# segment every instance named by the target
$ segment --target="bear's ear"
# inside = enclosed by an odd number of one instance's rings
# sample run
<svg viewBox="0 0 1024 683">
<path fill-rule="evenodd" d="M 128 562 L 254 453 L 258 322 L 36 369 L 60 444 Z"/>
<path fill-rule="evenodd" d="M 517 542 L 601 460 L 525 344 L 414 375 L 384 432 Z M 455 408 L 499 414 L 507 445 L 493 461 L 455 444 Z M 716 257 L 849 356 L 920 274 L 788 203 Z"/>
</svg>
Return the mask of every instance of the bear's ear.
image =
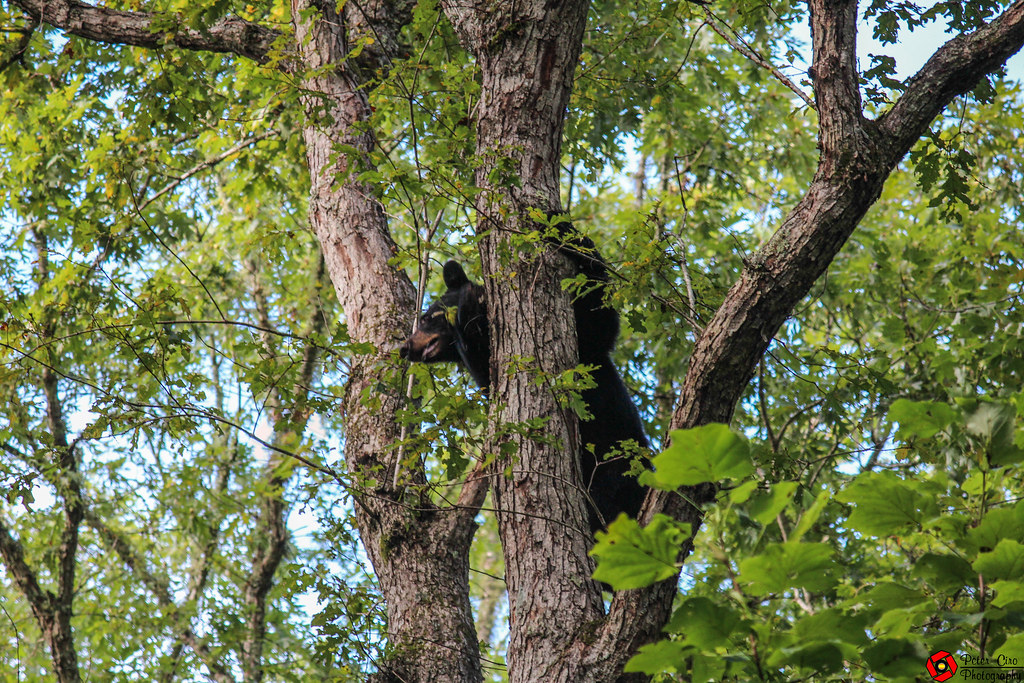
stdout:
<svg viewBox="0 0 1024 683">
<path fill-rule="evenodd" d="M 459 289 L 470 282 L 460 264 L 454 260 L 450 260 L 443 266 L 443 279 L 448 289 Z"/>
</svg>

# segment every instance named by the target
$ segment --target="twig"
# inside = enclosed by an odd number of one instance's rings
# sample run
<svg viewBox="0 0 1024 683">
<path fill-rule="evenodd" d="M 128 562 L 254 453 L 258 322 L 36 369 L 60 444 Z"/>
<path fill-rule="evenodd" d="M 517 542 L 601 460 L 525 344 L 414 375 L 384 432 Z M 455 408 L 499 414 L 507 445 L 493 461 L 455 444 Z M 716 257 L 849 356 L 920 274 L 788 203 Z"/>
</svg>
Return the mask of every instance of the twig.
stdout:
<svg viewBox="0 0 1024 683">
<path fill-rule="evenodd" d="M 419 323 L 429 266 L 429 250 L 424 250 L 418 264 L 419 274 L 417 289 L 417 305 L 412 330 L 413 335 L 417 331 Z M 408 435 L 408 422 L 403 422 L 400 434 L 400 439 L 396 457 L 392 483 L 392 488 L 397 490 L 399 473 L 404 452 L 405 441 Z M 444 214 L 442 209 L 437 215 L 433 223 L 428 229 L 425 242 L 429 245 L 440 224 Z M 406 401 L 411 400 L 413 388 L 414 377 L 409 375 L 405 396 Z"/>
<path fill-rule="evenodd" d="M 813 100 L 794 83 L 791 79 L 781 72 L 778 68 L 763 57 L 741 38 L 737 32 L 726 24 L 706 6 L 702 6 L 708 25 L 730 45 L 745 57 L 759 66 L 769 71 L 783 84 L 801 98 L 809 108 L 816 109 Z"/>
<path fill-rule="evenodd" d="M 218 155 L 199 163 L 174 180 L 163 187 L 136 208 L 140 212 L 157 199 L 174 189 L 182 183 L 205 169 L 213 167 L 234 154 L 258 142 L 277 134 L 277 129 L 272 129 L 260 135 L 254 136 L 241 141 L 232 147 Z"/>
</svg>

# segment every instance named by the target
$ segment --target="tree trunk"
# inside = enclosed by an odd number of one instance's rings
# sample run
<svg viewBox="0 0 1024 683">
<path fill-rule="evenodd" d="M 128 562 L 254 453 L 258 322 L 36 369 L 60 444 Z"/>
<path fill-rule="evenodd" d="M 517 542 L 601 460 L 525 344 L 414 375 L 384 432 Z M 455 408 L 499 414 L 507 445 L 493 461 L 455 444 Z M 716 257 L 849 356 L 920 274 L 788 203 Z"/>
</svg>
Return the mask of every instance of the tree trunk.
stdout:
<svg viewBox="0 0 1024 683">
<path fill-rule="evenodd" d="M 676 593 L 676 580 L 616 594 L 605 617 L 598 586 L 592 581 L 586 518 L 575 451 L 576 423 L 534 371 L 557 373 L 575 365 L 577 352 L 569 300 L 558 284 L 565 260 L 515 252 L 513 235 L 532 228 L 528 210 L 557 211 L 562 125 L 587 13 L 586 1 L 497 3 L 443 0 L 443 10 L 482 68 L 482 100 L 477 107 L 481 252 L 491 328 L 496 506 L 505 559 L 511 617 L 508 657 L 510 681 L 603 681 L 635 679 L 620 672 L 637 647 L 660 636 Z M 483 477 L 471 477 L 454 509 L 437 508 L 421 492 L 426 476 L 415 464 L 399 463 L 391 446 L 400 434 L 396 413 L 403 400 L 388 351 L 407 333 L 413 313 L 413 290 L 406 276 L 387 263 L 395 251 L 382 208 L 369 188 L 349 173 L 373 147 L 372 133 L 358 127 L 370 113 L 358 68 L 382 65 L 411 9 L 404 0 L 335 4 L 292 0 L 297 57 L 284 65 L 305 77 L 306 149 L 312 184 L 309 215 L 354 340 L 373 344 L 376 352 L 354 359 L 346 399 L 345 454 L 361 537 L 387 602 L 389 652 L 375 679 L 382 681 L 482 681 L 468 593 L 468 550 L 485 488 Z M 857 4 L 854 0 L 810 0 L 814 56 L 811 74 L 820 123 L 821 162 L 808 192 L 746 268 L 698 340 L 671 423 L 674 429 L 728 419 L 772 337 L 830 263 L 877 197 L 888 174 L 953 97 L 969 90 L 1024 43 L 1024 0 L 1018 0 L 977 32 L 952 39 L 931 57 L 890 110 L 872 122 L 863 117 L 855 56 Z M 14 0 L 14 4 L 40 20 L 85 38 L 156 48 L 172 43 L 184 49 L 231 52 L 264 62 L 277 32 L 236 18 L 224 18 L 205 30 L 152 25 L 154 15 L 95 7 L 70 0 Z M 0 554 L 58 656 L 67 656 L 64 681 L 77 677 L 70 626 L 77 527 L 82 515 L 73 495 L 68 497 L 56 596 L 41 589 L 18 544 L 0 519 Z M 662 511 L 699 526 L 702 512 L 683 496 L 659 494 L 649 497 L 642 518 Z M 346 58 L 359 36 L 373 36 L 360 57 Z M 65 447 L 58 469 L 74 475 L 73 452 Z M 690 500 L 707 500 L 713 488 L 685 492 Z M 397 467 L 403 467 L 398 490 L 391 485 Z"/>
<path fill-rule="evenodd" d="M 425 474 L 415 465 L 408 466 L 397 490 L 392 488 L 394 468 L 408 465 L 397 461 L 394 445 L 401 433 L 396 413 L 404 401 L 393 349 L 414 316 L 414 290 L 406 275 L 387 263 L 396 253 L 382 206 L 374 198 L 374 189 L 355 179 L 374 144 L 373 135 L 360 125 L 370 117 L 370 107 L 357 76 L 347 62 L 345 20 L 330 3 L 317 7 L 304 0 L 292 0 L 292 10 L 302 65 L 316 75 L 305 79 L 307 123 L 303 131 L 312 186 L 309 215 L 354 341 L 373 343 L 376 353 L 354 358 L 344 401 L 346 420 L 345 454 L 362 542 L 373 565 L 388 606 L 388 654 L 374 680 L 411 682 L 480 681 L 482 676 L 468 589 L 469 547 L 476 524 L 472 520 L 486 490 L 483 480 L 465 486 L 459 508 L 442 510 L 431 504 L 425 490 Z M 355 149 L 364 158 L 339 153 Z"/>
<path fill-rule="evenodd" d="M 478 110 L 477 185 L 483 190 L 476 203 L 491 334 L 491 412 L 496 428 L 491 450 L 499 454 L 493 486 L 505 562 L 511 619 L 508 654 L 509 681 L 575 681 L 564 666 L 566 646 L 586 639 L 589 628 L 604 613 L 599 588 L 589 577 L 594 568 L 587 552 L 591 542 L 580 481 L 576 416 L 559 404 L 546 379 L 577 364 L 575 325 L 569 299 L 559 283 L 570 272 L 563 258 L 516 247 L 512 236 L 537 228 L 529 211 L 558 211 L 562 126 L 582 39 L 588 2 L 577 0 L 550 10 L 548 3 L 536 0 L 512 5 L 445 3 L 444 8 L 465 46 L 477 56 L 482 74 L 482 94 Z M 534 435 L 513 427 L 547 419 L 543 434 Z M 523 371 L 507 372 L 523 359 L 533 359 Z"/>
</svg>

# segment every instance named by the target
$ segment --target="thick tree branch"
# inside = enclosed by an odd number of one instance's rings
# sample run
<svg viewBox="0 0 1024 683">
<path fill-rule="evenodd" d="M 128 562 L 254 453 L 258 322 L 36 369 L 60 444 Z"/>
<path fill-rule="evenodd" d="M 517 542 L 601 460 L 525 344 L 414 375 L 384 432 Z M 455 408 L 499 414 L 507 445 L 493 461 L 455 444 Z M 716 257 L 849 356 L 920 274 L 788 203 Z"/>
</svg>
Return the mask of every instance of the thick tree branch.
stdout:
<svg viewBox="0 0 1024 683">
<path fill-rule="evenodd" d="M 1010 57 L 1019 51 L 1024 43 L 1024 0 L 1016 0 L 998 17 L 985 26 L 972 33 L 955 37 L 942 46 L 909 81 L 903 94 L 893 107 L 877 120 L 878 129 L 898 149 L 911 146 L 927 129 L 930 123 L 953 98 L 974 88 L 983 77 L 999 68 Z"/>
<path fill-rule="evenodd" d="M 887 177 L 936 116 L 958 94 L 968 91 L 1024 45 L 1024 0 L 1017 0 L 1002 15 L 972 34 L 957 37 L 938 50 L 914 78 L 896 105 L 875 123 L 863 118 L 854 62 L 856 3 L 846 0 L 811 0 L 815 89 L 820 120 L 822 154 L 816 174 L 805 196 L 784 220 L 775 234 L 748 262 L 739 279 L 697 341 L 671 424 L 673 430 L 715 422 L 727 422 L 774 335 L 830 264 L 878 196 Z M 612 677 L 624 661 L 606 653 L 617 644 L 627 655 L 637 645 L 655 637 L 668 616 L 676 581 L 671 580 L 643 590 L 616 593 L 606 624 L 590 653 L 608 658 L 594 663 Z M 655 512 L 666 512 L 699 528 L 701 514 L 697 506 L 712 499 L 715 488 L 708 485 L 672 494 L 657 491 L 649 497 L 641 516 L 648 521 Z M 682 559 L 691 551 L 686 547 Z"/>
<path fill-rule="evenodd" d="M 281 35 L 279 31 L 235 17 L 223 18 L 208 28 L 200 30 L 178 24 L 169 30 L 154 30 L 154 21 L 162 27 L 167 20 L 166 16 L 148 12 L 130 12 L 99 7 L 74 0 L 12 0 L 13 3 L 38 20 L 77 36 L 101 42 L 149 48 L 160 48 L 169 43 L 185 49 L 236 54 L 263 63 L 268 60 L 274 41 Z"/>
<path fill-rule="evenodd" d="M 209 27 L 199 29 L 173 22 L 168 29 L 169 16 L 150 12 L 116 10 L 92 5 L 76 0 L 11 0 L 34 19 L 77 36 L 106 43 L 158 49 L 170 44 L 189 50 L 236 54 L 262 64 L 270 61 L 275 43 L 282 35 L 282 31 L 237 17 L 224 17 Z M 355 67 L 369 74 L 388 71 L 393 60 L 403 51 L 397 34 L 410 18 L 414 0 L 367 1 L 344 3 L 343 24 L 338 27 L 344 32 L 346 45 L 363 47 L 351 61 Z M 298 67 L 290 56 L 280 64 L 287 72 Z"/>
<path fill-rule="evenodd" d="M 856 55 L 857 0 L 809 0 L 811 22 L 812 50 L 812 65 L 810 70 L 819 116 L 819 142 L 823 160 L 837 154 L 846 144 L 849 137 L 860 131 L 863 119 Z"/>
<path fill-rule="evenodd" d="M 577 335 L 570 300 L 558 284 L 568 273 L 568 264 L 559 257 L 516 255 L 513 268 L 507 258 L 519 248 L 511 236 L 536 228 L 529 210 L 560 212 L 559 178 L 564 117 L 580 52 L 589 2 L 577 0 L 556 5 L 539 1 L 512 3 L 442 1 L 441 5 L 465 48 L 475 54 L 481 69 L 481 97 L 477 109 L 476 182 L 481 191 L 475 199 L 490 340 L 490 414 L 493 425 L 523 424 L 535 420 L 551 420 L 544 429 L 551 442 L 492 429 L 489 452 L 514 452 L 515 456 L 498 458 L 491 487 L 505 561 L 511 625 L 507 655 L 510 681 L 586 681 L 573 660 L 577 642 L 593 638 L 591 626 L 604 616 L 599 585 L 592 580 L 591 535 L 567 530 L 585 528 L 587 517 L 578 457 L 578 424 L 573 413 L 564 409 L 534 371 L 505 372 L 525 358 L 535 359 L 537 371 L 556 374 L 578 363 Z"/>
</svg>

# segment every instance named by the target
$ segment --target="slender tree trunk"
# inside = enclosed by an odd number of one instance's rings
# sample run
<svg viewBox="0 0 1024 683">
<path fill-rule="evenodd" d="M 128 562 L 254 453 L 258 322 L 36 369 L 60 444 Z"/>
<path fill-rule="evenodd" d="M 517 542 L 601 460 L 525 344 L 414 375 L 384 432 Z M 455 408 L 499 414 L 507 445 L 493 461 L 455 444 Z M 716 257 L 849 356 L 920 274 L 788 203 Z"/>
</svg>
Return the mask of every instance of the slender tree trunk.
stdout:
<svg viewBox="0 0 1024 683">
<path fill-rule="evenodd" d="M 61 498 L 64 520 L 56 561 L 57 591 L 48 600 L 53 618 L 39 622 L 49 641 L 55 673 L 60 683 L 77 683 L 80 679 L 71 620 L 73 612 L 80 526 L 83 518 L 83 508 L 78 470 L 78 452 L 75 444 L 69 444 L 62 402 L 60 398 L 56 368 L 62 364 L 55 351 L 48 349 L 49 363 L 42 371 L 42 388 L 46 403 L 46 414 L 50 432 L 53 439 L 52 450 L 59 477 L 57 492 Z M 33 232 L 36 241 L 38 286 L 41 290 L 50 280 L 49 263 L 49 250 L 46 239 L 40 232 Z M 52 308 L 45 313 L 42 338 L 51 340 L 55 335 L 56 324 Z"/>
</svg>

